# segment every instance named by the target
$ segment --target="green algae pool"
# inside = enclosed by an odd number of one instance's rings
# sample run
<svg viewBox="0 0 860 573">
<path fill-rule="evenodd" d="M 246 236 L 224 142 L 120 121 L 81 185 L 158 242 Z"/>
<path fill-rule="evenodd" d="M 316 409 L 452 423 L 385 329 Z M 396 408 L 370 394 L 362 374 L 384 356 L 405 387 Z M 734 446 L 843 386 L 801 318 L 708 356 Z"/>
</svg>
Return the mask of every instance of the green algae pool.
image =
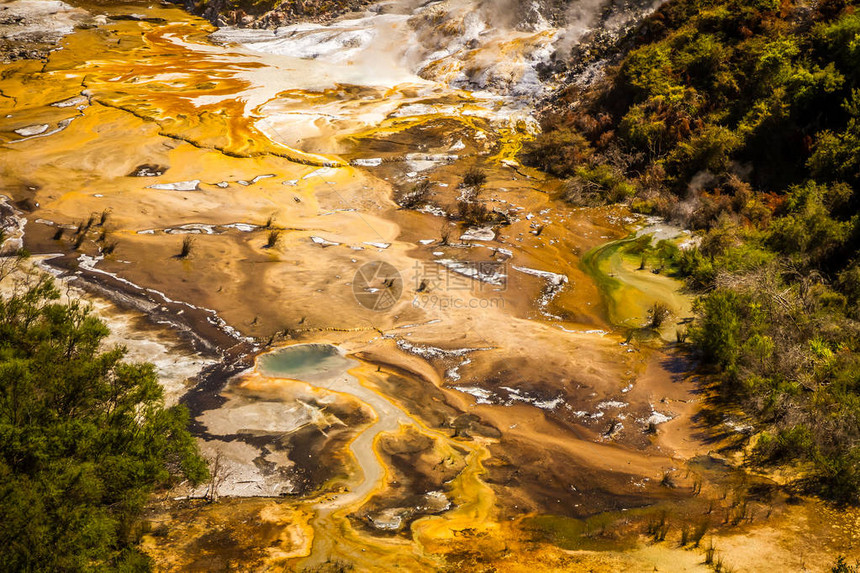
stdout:
<svg viewBox="0 0 860 573">
<path fill-rule="evenodd" d="M 692 302 L 690 297 L 683 292 L 683 282 L 666 274 L 665 268 L 656 274 L 651 264 L 641 269 L 641 256 L 627 251 L 642 237 L 631 236 L 626 238 L 601 245 L 592 249 L 585 254 L 582 260 L 583 267 L 598 287 L 602 296 L 607 318 L 612 325 L 625 330 L 641 330 L 649 322 L 649 312 L 655 303 L 663 303 L 669 310 L 672 316 L 660 330 L 660 337 L 671 340 L 679 324 L 692 317 Z"/>
<path fill-rule="evenodd" d="M 356 362 L 343 356 L 337 347 L 326 344 L 300 344 L 282 348 L 259 356 L 257 363 L 261 373 L 267 376 L 288 378 L 312 382 L 339 376 L 353 366 Z"/>
</svg>

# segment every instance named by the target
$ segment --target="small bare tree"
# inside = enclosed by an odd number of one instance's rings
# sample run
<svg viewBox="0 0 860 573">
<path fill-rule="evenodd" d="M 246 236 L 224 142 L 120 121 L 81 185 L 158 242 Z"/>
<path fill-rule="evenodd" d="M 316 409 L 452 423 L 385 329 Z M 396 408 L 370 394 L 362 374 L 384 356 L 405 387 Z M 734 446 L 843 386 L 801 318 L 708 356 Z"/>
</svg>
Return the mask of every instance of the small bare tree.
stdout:
<svg viewBox="0 0 860 573">
<path fill-rule="evenodd" d="M 177 258 L 182 259 L 189 257 L 192 251 L 194 243 L 194 239 L 190 236 L 186 236 L 183 240 L 180 253 L 177 256 Z"/>
<path fill-rule="evenodd" d="M 480 189 L 487 182 L 487 176 L 484 170 L 476 166 L 472 166 L 465 172 L 461 186 L 469 188 Z"/>
<path fill-rule="evenodd" d="M 429 180 L 423 179 L 410 189 L 405 191 L 398 192 L 395 196 L 395 202 L 401 207 L 405 209 L 414 209 L 427 202 L 430 194 L 431 184 Z"/>
<path fill-rule="evenodd" d="M 267 239 L 266 248 L 270 249 L 275 247 L 280 240 L 281 232 L 282 231 L 274 229 L 268 232 Z"/>
<path fill-rule="evenodd" d="M 655 330 L 659 329 L 669 318 L 671 316 L 671 312 L 666 304 L 661 302 L 655 302 L 650 310 L 650 318 L 648 327 Z"/>
<path fill-rule="evenodd" d="M 458 201 L 458 216 L 468 225 L 477 226 L 481 226 L 494 222 L 495 213 L 484 204 L 479 202 L 464 200 Z"/>
<path fill-rule="evenodd" d="M 211 502 L 217 501 L 219 496 L 218 492 L 220 487 L 230 474 L 226 471 L 222 461 L 222 455 L 219 450 L 211 461 L 210 474 L 210 480 L 205 495 L 205 499 Z"/>
<path fill-rule="evenodd" d="M 451 226 L 447 222 L 443 222 L 440 228 L 440 244 L 446 247 L 449 243 L 451 230 Z"/>
</svg>

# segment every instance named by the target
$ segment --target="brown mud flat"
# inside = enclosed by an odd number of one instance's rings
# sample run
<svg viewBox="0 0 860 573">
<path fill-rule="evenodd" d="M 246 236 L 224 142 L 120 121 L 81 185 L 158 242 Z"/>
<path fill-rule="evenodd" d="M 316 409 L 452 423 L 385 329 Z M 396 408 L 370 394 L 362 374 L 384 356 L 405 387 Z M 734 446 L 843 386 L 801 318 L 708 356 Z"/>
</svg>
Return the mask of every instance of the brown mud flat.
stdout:
<svg viewBox="0 0 860 573">
<path fill-rule="evenodd" d="M 27 221 L 23 243 L 33 254 L 61 254 L 45 263 L 72 276 L 94 293 L 146 314 L 218 363 L 201 371 L 181 401 L 189 407 L 203 452 L 224 464 L 211 484 L 174 491 L 153 502 L 145 545 L 160 570 L 321 570 L 339 560 L 363 570 L 630 570 L 708 570 L 704 550 L 711 541 L 729 565 L 742 570 L 770 570 L 778 560 L 797 570 L 798 547 L 809 570 L 825 570 L 836 553 L 857 554 L 856 513 L 789 497 L 772 480 L 733 469 L 719 452 L 726 442 L 698 417 L 702 399 L 683 348 L 631 341 L 610 320 L 598 286 L 581 262 L 585 252 L 628 235 L 638 222 L 623 206 L 577 210 L 556 199 L 562 184 L 515 163 L 516 152 L 533 129 L 526 114 L 468 92 L 418 78 L 382 87 L 339 84 L 318 90 L 308 80 L 328 73 L 317 60 L 288 59 L 206 40 L 213 27 L 174 8 L 129 2 L 119 6 L 82 4 L 104 23 L 68 35 L 45 62 L 14 62 L 3 66 L 0 130 L 2 189 Z M 334 348 L 350 366 L 322 378 L 264 374 L 257 360 L 263 352 L 309 343 Z M 383 313 L 360 306 L 353 293 L 358 268 L 383 260 L 399 271 L 404 293 Z M 508 223 L 473 229 L 456 218 L 463 176 L 473 165 L 483 168 L 488 179 L 476 200 Z M 426 177 L 432 190 L 421 210 L 402 209 L 392 200 Z M 649 283 L 650 272 L 635 278 L 640 298 L 667 291 L 671 278 Z M 698 548 L 688 538 L 706 524 Z M 632 314 L 624 319 L 643 325 L 648 317 Z M 303 124 L 293 112 L 314 109 Z M 221 501 L 199 500 L 209 490 Z"/>
</svg>

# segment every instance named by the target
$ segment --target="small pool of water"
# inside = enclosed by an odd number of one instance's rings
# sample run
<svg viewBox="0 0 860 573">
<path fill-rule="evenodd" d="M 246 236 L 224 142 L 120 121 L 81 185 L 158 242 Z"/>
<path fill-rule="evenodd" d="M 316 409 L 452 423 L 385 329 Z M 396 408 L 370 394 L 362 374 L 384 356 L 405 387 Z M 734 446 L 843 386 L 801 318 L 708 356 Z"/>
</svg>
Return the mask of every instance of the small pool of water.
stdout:
<svg viewBox="0 0 860 573">
<path fill-rule="evenodd" d="M 356 362 L 343 356 L 337 347 L 326 344 L 303 344 L 286 347 L 264 354 L 258 357 L 257 363 L 259 371 L 266 376 L 283 377 L 305 381 L 311 381 L 330 378 L 341 374 L 353 366 Z"/>
</svg>

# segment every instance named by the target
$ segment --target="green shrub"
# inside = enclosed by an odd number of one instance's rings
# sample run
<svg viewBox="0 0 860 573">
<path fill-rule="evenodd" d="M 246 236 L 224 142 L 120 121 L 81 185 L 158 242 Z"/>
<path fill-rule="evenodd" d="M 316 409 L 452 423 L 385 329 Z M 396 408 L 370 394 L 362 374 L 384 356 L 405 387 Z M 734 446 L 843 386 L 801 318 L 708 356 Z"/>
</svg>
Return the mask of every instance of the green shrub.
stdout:
<svg viewBox="0 0 860 573">
<path fill-rule="evenodd" d="M 574 176 L 568 183 L 565 193 L 565 199 L 574 204 L 583 205 L 598 203 L 615 203 L 623 201 L 634 195 L 636 188 L 616 169 L 607 165 L 599 165 L 595 166 L 582 166 L 574 169 Z"/>
<path fill-rule="evenodd" d="M 546 172 L 561 178 L 565 178 L 573 175 L 577 167 L 587 162 L 593 153 L 590 145 L 583 135 L 570 128 L 561 128 L 539 134 L 534 141 L 530 141 L 525 144 L 521 155 L 524 163 L 538 168 Z"/>
<path fill-rule="evenodd" d="M 109 329 L 77 300 L 66 304 L 57 303 L 60 294 L 49 277 L 34 279 L 25 289 L 0 299 L 0 492 L 0 569 L 10 571 L 147 570 L 150 560 L 135 548 L 141 531 L 138 519 L 151 491 L 187 478 L 196 482 L 207 478 L 206 464 L 197 453 L 196 443 L 187 431 L 188 411 L 182 406 L 164 408 L 163 392 L 152 364 L 123 363 L 125 348 L 102 346 Z"/>
</svg>

